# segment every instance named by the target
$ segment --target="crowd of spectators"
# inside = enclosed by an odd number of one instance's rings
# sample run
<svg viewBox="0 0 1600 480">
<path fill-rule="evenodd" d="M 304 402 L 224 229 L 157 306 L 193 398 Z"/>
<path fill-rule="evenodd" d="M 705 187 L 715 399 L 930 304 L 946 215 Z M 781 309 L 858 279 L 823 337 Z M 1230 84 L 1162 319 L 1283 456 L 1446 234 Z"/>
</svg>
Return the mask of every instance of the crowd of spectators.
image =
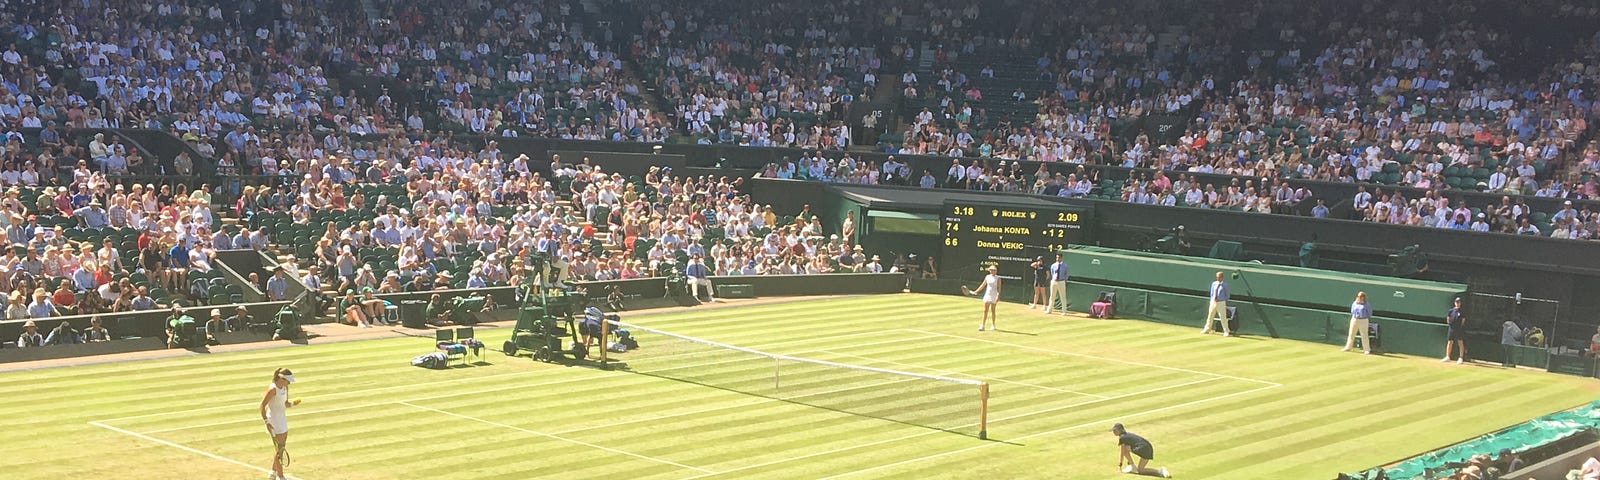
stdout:
<svg viewBox="0 0 1600 480">
<path fill-rule="evenodd" d="M 277 175 L 279 183 L 238 189 L 232 216 L 278 215 L 296 225 L 321 225 L 305 258 L 337 292 L 521 282 L 535 252 L 579 280 L 661 275 L 660 266 L 699 257 L 717 274 L 822 272 L 865 267 L 852 239 L 823 236 L 829 229 L 804 212 L 783 217 L 738 195 L 736 178 L 684 178 L 662 170 L 635 178 L 576 164 L 546 179 L 483 138 L 524 135 L 578 139 L 661 142 L 675 136 L 702 143 L 806 147 L 808 153 L 764 168 L 760 176 L 1075 196 L 1102 195 L 1139 203 L 1328 216 L 1328 205 L 1282 179 L 1298 178 L 1418 187 L 1422 196 L 1365 187 L 1353 204 L 1356 217 L 1377 222 L 1587 239 L 1596 236 L 1596 214 L 1583 207 L 1542 215 L 1527 208 L 1523 196 L 1594 198 L 1600 154 L 1583 143 L 1595 105 L 1586 89 L 1600 74 L 1600 35 L 1585 35 L 1544 71 L 1509 70 L 1506 55 L 1520 52 L 1504 27 L 1486 23 L 1474 3 L 1438 15 L 1437 29 L 1407 28 L 1431 12 L 1420 2 L 1385 3 L 1383 14 L 1349 14 L 1333 1 L 1303 6 L 1310 15 L 1283 16 L 1264 3 L 1225 15 L 1199 4 L 1175 9 L 1154 0 L 994 13 L 972 5 L 939 5 L 918 12 L 910 2 L 829 1 L 822 5 L 674 2 L 618 6 L 640 34 L 626 39 L 563 2 L 365 2 L 335 16 L 331 0 L 225 4 L 201 1 L 124 4 L 89 0 L 47 8 L 25 5 L 2 11 L 15 43 L 0 55 L 0 114 L 7 127 L 0 182 L 47 198 L 0 220 L 31 246 L 7 259 L 8 272 L 37 255 L 43 277 L 68 279 L 77 311 L 133 309 L 134 272 L 152 289 L 191 291 L 186 272 L 204 271 L 215 248 L 268 244 L 261 229 L 222 231 L 208 191 L 109 181 L 106 174 L 194 174 L 197 162 L 213 162 L 220 173 Z M 892 157 L 882 163 L 820 153 L 862 143 L 850 125 L 885 75 L 898 75 L 904 97 L 928 100 L 929 107 L 910 116 L 897 152 L 955 156 L 948 171 L 915 171 Z M 113 135 L 72 136 L 75 130 L 117 127 L 161 128 L 193 143 L 202 158 L 149 159 Z M 1025 168 L 1020 159 L 1149 168 L 1109 190 L 1097 170 Z M 1114 136 L 1145 115 L 1182 117 L 1182 134 Z M 107 247 L 129 258 L 87 259 L 72 230 L 120 232 Z M 1234 52 L 1222 26 L 1277 34 L 1273 47 Z M 1499 204 L 1472 206 L 1446 200 L 1446 188 L 1507 193 Z M 5 277 L 23 305 L 31 304 L 37 286 Z M 371 212 L 370 219 L 321 223 L 330 212 Z M 29 226 L 26 214 L 72 219 L 59 227 Z M 118 295 L 82 306 L 85 291 L 114 288 Z M 1228 184 L 1201 183 L 1195 173 L 1233 175 Z M 649 82 L 666 112 L 654 112 L 643 95 Z M 340 78 L 374 78 L 372 85 L 336 87 Z M 984 90 L 1017 79 L 1015 90 Z M 1032 64 L 990 64 L 988 56 Z M 376 185 L 404 185 L 371 196 Z"/>
<path fill-rule="evenodd" d="M 225 4 L 197 1 L 124 4 L 92 0 L 46 8 L 14 8 L 4 13 L 19 44 L 32 47 L 25 54 L 12 45 L 0 67 L 7 95 L 0 99 L 0 112 L 11 124 L 28 129 L 56 125 L 63 129 L 132 127 L 161 129 L 221 152 L 217 159 L 244 173 L 265 173 L 264 159 L 302 158 L 279 135 L 336 132 L 357 136 L 432 131 L 512 136 L 527 134 L 560 138 L 664 142 L 669 131 L 639 98 L 640 82 L 623 74 L 622 58 L 588 35 L 563 2 L 526 1 L 501 4 L 484 1 L 365 2 L 372 7 L 332 14 L 347 3 L 324 0 Z M 136 153 L 112 141 L 87 153 L 98 167 L 116 172 L 185 174 L 181 165 L 140 165 Z M 334 72 L 377 78 L 377 85 L 336 91 L 330 79 Z M 43 139 L 50 157 L 82 157 L 56 141 Z"/>
<path fill-rule="evenodd" d="M 674 117 L 678 131 L 702 144 L 722 143 L 756 146 L 786 146 L 842 150 L 857 143 L 849 123 L 853 106 L 870 102 L 885 62 L 874 38 L 864 37 L 877 20 L 861 2 L 841 1 L 808 4 L 758 3 L 723 0 L 711 2 L 633 2 L 643 35 L 630 44 L 633 56 L 654 81 Z M 902 44 L 896 50 L 910 49 Z"/>
<path fill-rule="evenodd" d="M 85 173 L 64 186 L 35 189 L 8 188 L 0 202 L 0 223 L 10 247 L 0 254 L 0 291 L 7 292 L 6 320 L 41 319 L 60 316 L 152 310 L 185 298 L 196 299 L 196 289 L 203 291 L 217 275 L 213 268 L 216 251 L 237 248 L 264 248 L 270 241 L 265 230 L 224 229 L 219 217 L 209 209 L 212 201 L 208 185 L 189 191 L 182 187 L 111 183 L 103 173 Z"/>
<path fill-rule="evenodd" d="M 662 276 L 682 269 L 690 258 L 700 259 L 716 274 L 770 274 L 833 271 L 858 265 L 842 241 L 822 242 L 823 225 L 807 212 L 779 218 L 770 206 L 757 206 L 737 190 L 739 179 L 675 176 L 666 168 L 635 177 L 606 172 L 586 160 L 575 164 L 553 158 L 550 178 L 530 170 L 527 157 L 504 158 L 493 141 L 478 147 L 441 138 L 431 142 L 408 143 L 400 139 L 378 149 L 393 153 L 393 163 L 384 157 L 361 160 L 311 160 L 295 182 L 272 188 L 246 189 L 235 206 L 237 214 L 255 223 L 277 225 L 288 234 L 307 270 L 285 272 L 315 289 L 324 285 L 341 300 L 342 318 L 360 326 L 380 321 L 375 313 L 360 308 L 360 295 L 578 280 L 604 280 Z"/>
<path fill-rule="evenodd" d="M 935 52 L 933 79 L 920 79 L 914 74 L 902 76 L 907 97 L 927 99 L 934 103 L 915 114 L 895 151 L 909 153 L 1075 162 L 1104 163 L 1110 159 L 1105 150 L 1113 123 L 1149 112 L 1175 113 L 1212 94 L 1216 87 L 1212 73 L 1223 60 L 1228 49 L 1207 34 L 1221 30 L 1219 22 L 1249 22 L 1236 16 L 1221 18 L 1205 5 L 1174 6 L 1148 1 L 1091 3 L 1071 10 L 1025 6 L 1016 16 L 1018 32 L 1058 32 L 1026 41 L 978 34 L 948 44 Z M 1165 39 L 1150 28 L 1168 17 L 1182 29 Z M 991 62 L 991 56 L 1031 62 L 1026 66 Z"/>
<path fill-rule="evenodd" d="M 1477 2 L 1442 12 L 1422 2 L 1315 2 L 1228 10 L 1238 15 L 1171 17 L 1184 12 L 1145 1 L 1112 7 L 1072 9 L 1069 15 L 1027 11 L 1031 31 L 1062 31 L 1057 44 L 954 40 L 935 53 L 932 83 L 905 73 L 905 97 L 937 99 L 908 117 L 905 133 L 888 152 L 1111 165 L 1166 171 L 1166 175 L 1135 177 L 1117 184 L 1125 201 L 1324 215 L 1325 209 L 1282 208 L 1311 198 L 1309 191 L 1275 188 L 1278 179 L 1304 179 L 1415 188 L 1433 192 L 1411 199 L 1386 194 L 1358 205 L 1358 217 L 1370 221 L 1590 239 L 1595 229 L 1582 209 L 1558 219 L 1546 212 L 1508 212 L 1499 205 L 1443 206 L 1446 190 L 1480 191 L 1522 196 L 1591 199 L 1600 194 L 1595 174 L 1600 152 L 1588 144 L 1589 120 L 1600 108 L 1591 91 L 1600 75 L 1600 35 L 1592 26 L 1575 28 L 1572 51 L 1545 52 L 1541 62 L 1515 58 L 1531 48 L 1515 40 L 1507 24 L 1489 21 Z M 929 171 L 925 186 L 950 184 L 1002 191 L 1028 190 L 1028 180 L 988 161 L 941 174 Z M 1231 57 L 1221 32 L 1241 28 L 1274 34 L 1276 39 Z M 1155 178 L 1191 173 L 1225 174 L 1237 179 L 1210 192 Z M 1033 66 L 1038 83 L 1029 82 L 1015 65 L 994 65 L 988 58 L 1020 55 L 1043 50 Z M 1143 116 L 1176 118 L 1177 134 L 1163 135 L 1136 121 Z M 1087 179 L 1036 175 L 1031 191 L 1041 192 L 1051 184 L 1078 185 Z M 992 85 L 1020 85 L 1015 91 L 985 91 Z M 1569 6 L 1560 9 L 1580 17 L 1593 11 Z M 1049 189 L 1060 194 L 1088 194 L 1077 188 Z M 1427 17 L 1437 28 L 1416 28 Z M 1548 18 L 1550 11 L 1536 11 L 1529 17 Z M 1042 83 L 1042 93 L 1025 87 Z"/>
</svg>

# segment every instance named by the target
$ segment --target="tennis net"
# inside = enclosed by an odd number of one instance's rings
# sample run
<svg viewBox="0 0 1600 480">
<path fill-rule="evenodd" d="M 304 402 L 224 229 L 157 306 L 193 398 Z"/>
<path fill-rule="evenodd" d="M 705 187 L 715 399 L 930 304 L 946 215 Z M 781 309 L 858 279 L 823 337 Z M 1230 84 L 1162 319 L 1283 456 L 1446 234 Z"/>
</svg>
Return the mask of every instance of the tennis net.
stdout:
<svg viewBox="0 0 1600 480">
<path fill-rule="evenodd" d="M 613 368 L 863 417 L 985 438 L 989 385 L 982 381 L 908 372 L 777 354 L 711 341 L 614 320 L 607 320 L 609 331 L 625 330 L 638 344 L 640 348 L 622 353 L 607 353 L 605 359 Z"/>
</svg>

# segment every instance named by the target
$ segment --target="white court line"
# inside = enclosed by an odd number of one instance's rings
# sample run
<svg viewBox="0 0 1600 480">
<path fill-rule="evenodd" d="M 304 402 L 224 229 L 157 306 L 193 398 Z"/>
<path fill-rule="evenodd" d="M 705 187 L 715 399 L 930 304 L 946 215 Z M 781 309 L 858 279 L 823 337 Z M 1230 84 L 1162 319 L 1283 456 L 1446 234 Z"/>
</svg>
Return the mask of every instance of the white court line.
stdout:
<svg viewBox="0 0 1600 480">
<path fill-rule="evenodd" d="M 1276 388 L 1282 385 L 1266 385 L 1255 389 L 1214 397 L 1208 398 L 1160 408 L 1112 417 L 1014 438 L 1005 439 L 1005 442 L 991 442 L 961 449 L 934 454 L 916 458 L 835 475 L 823 478 L 818 480 L 829 480 L 898 466 L 971 451 L 1023 440 L 1044 436 L 1096 425 L 1103 426 L 1108 422 L 1112 422 L 1124 418 L 1140 416 L 1175 409 L 1189 407 L 1195 405 Z"/>
<path fill-rule="evenodd" d="M 342 391 L 307 397 L 305 398 L 316 399 L 371 393 L 403 388 L 418 387 L 520 375 L 560 372 L 567 372 L 565 369 L 535 370 L 494 374 L 475 377 L 463 377 L 430 382 L 396 385 L 349 391 Z M 100 422 L 117 422 L 137 419 L 184 414 L 223 409 L 245 408 L 259 405 L 259 402 L 246 403 L 170 411 L 98 420 Z M 767 344 L 758 348 L 768 348 L 772 346 L 860 336 L 872 334 L 883 334 L 906 330 L 904 329 L 874 330 L 826 337 L 792 340 Z M 908 339 L 890 341 L 890 343 L 909 340 Z M 869 346 L 879 343 L 860 345 Z M 859 346 L 845 347 L 854 348 Z"/>
<path fill-rule="evenodd" d="M 937 372 L 942 375 L 958 375 L 970 377 L 974 379 L 1023 386 L 1045 390 L 1097 398 L 1105 398 L 1107 396 L 1077 391 L 1015 381 L 989 376 L 981 376 L 963 372 L 928 367 L 864 356 L 844 353 L 835 351 L 822 350 L 817 353 L 826 353 L 863 360 L 885 363 L 898 366 L 917 368 Z"/>
<path fill-rule="evenodd" d="M 664 464 L 671 465 L 708 474 L 717 474 L 715 471 L 648 456 L 559 436 L 483 419 L 418 405 L 402 401 L 397 403 L 424 410 L 491 425 L 510 429 L 543 437 L 598 449 Z"/>
<path fill-rule="evenodd" d="M 403 402 L 417 402 L 435 399 L 478 395 L 503 391 L 524 389 L 533 387 L 568 383 L 592 381 L 592 377 L 579 377 L 559 380 L 525 384 L 520 383 L 487 389 L 464 392 L 454 392 L 430 396 L 404 399 Z M 254 417 L 250 417 L 204 424 L 174 427 L 143 432 L 147 434 L 152 434 L 259 421 Z M 379 407 L 394 404 L 398 402 L 372 402 L 363 404 L 338 407 L 298 413 L 296 415 L 307 415 L 357 409 Z M 176 413 L 186 413 L 234 407 L 216 407 L 148 415 L 137 417 L 128 417 L 100 421 L 108 422 Z M 923 336 L 848 346 L 843 348 L 853 348 L 931 338 L 931 336 Z M 696 368 L 723 363 L 728 363 L 744 360 L 735 360 L 675 367 L 671 369 L 688 368 Z M 407 386 L 429 385 L 444 382 L 430 382 L 425 384 L 404 385 L 382 388 L 389 389 Z M 473 378 L 481 379 L 508 375 L 512 374 L 501 374 Z M 345 392 L 325 395 L 321 396 L 346 395 L 358 392 Z M 800 353 L 814 353 L 821 350 L 797 352 Z M 544 372 L 566 371 L 564 370 L 549 370 Z M 249 404 L 254 407 L 259 404 Z"/>
<path fill-rule="evenodd" d="M 995 344 L 1068 356 L 1072 356 L 1128 365 L 1157 368 L 1195 374 L 1212 376 L 1275 386 L 1283 386 L 1280 383 L 1256 379 L 1168 366 L 1098 356 L 1073 352 L 1069 352 L 1025 345 L 985 339 L 962 335 L 947 334 L 915 329 L 902 329 L 908 331 L 931 335 L 942 336 Z"/>
<path fill-rule="evenodd" d="M 417 387 L 453 383 L 472 380 L 477 380 L 529 374 L 557 372 L 566 370 L 534 370 L 503 373 L 474 377 L 460 377 L 447 380 L 408 384 L 395 385 L 358 390 L 333 392 L 326 394 L 307 397 L 313 399 L 369 393 L 404 388 Z M 193 413 L 212 410 L 241 408 L 258 406 L 259 402 L 245 403 L 171 411 L 99 420 L 101 422 L 117 422 L 128 420 Z"/>
<path fill-rule="evenodd" d="M 419 401 L 460 396 L 490 393 L 507 390 L 585 381 L 593 380 L 588 378 L 571 378 L 560 380 L 498 387 L 481 391 L 451 393 L 426 397 L 412 398 L 404 401 Z M 147 434 L 153 434 L 233 424 L 260 421 L 256 418 L 237 419 L 197 425 L 175 427 L 143 432 Z M 317 410 L 305 412 L 297 412 L 295 416 L 318 414 L 357 409 L 362 409 L 392 405 L 399 402 L 393 401 L 387 402 L 376 402 Z"/>
<path fill-rule="evenodd" d="M 95 421 L 88 422 L 88 424 L 159 444 L 185 451 L 220 461 L 251 469 L 260 472 L 271 473 L 270 469 L 250 464 L 172 442 L 156 438 L 143 434 L 111 426 Z M 301 480 L 291 475 L 287 475 L 288 479 Z"/>
<path fill-rule="evenodd" d="M 842 452 L 884 444 L 944 433 L 948 430 L 930 430 L 919 433 L 861 444 L 854 445 L 818 452 L 745 466 L 720 472 L 729 473 L 758 468 L 821 456 L 827 456 Z M 1142 395 L 1202 383 L 1216 381 L 1221 379 L 1213 377 L 1200 380 L 1162 387 L 1110 397 L 1069 404 L 1048 409 L 1029 412 L 990 420 L 991 424 L 1004 421 L 1047 413 L 1092 404 L 1134 396 Z M 970 423 L 952 428 L 950 430 L 972 427 L 978 424 Z M 711 475 L 699 475 L 686 480 L 706 477 Z"/>
</svg>

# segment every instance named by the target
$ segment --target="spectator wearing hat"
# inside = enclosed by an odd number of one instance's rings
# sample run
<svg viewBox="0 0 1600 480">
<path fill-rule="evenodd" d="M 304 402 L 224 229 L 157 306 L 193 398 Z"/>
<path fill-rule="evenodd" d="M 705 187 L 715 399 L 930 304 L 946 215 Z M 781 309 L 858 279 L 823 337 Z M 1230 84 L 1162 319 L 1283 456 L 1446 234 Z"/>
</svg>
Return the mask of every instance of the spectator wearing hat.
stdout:
<svg viewBox="0 0 1600 480">
<path fill-rule="evenodd" d="M 227 317 L 224 321 L 225 327 L 230 331 L 235 331 L 249 327 L 252 321 L 247 308 L 241 305 L 236 307 L 234 315 Z"/>
<path fill-rule="evenodd" d="M 36 321 L 28 320 L 23 324 L 23 331 L 16 342 L 16 346 L 20 348 L 40 347 L 45 345 L 45 337 L 38 332 Z"/>
<path fill-rule="evenodd" d="M 29 314 L 27 302 L 27 296 L 18 291 L 13 290 L 7 299 L 7 305 L 5 309 L 5 319 L 10 320 L 29 319 Z"/>
<path fill-rule="evenodd" d="M 361 304 L 370 322 L 382 325 L 389 325 L 390 323 L 385 317 L 386 302 L 376 297 L 373 287 L 363 287 L 362 290 Z"/>
<path fill-rule="evenodd" d="M 345 322 L 351 325 L 366 328 L 371 328 L 367 314 L 361 301 L 356 295 L 354 289 L 347 289 L 344 296 L 339 301 L 339 308 Z"/>
<path fill-rule="evenodd" d="M 866 273 L 883 273 L 884 269 L 881 263 L 881 257 L 878 255 L 873 255 L 868 263 L 864 266 L 863 271 Z"/>
<path fill-rule="evenodd" d="M 73 210 L 73 215 L 79 218 L 82 226 L 89 229 L 102 229 L 109 226 L 109 216 L 98 198 L 93 198 L 86 206 Z"/>
<path fill-rule="evenodd" d="M 365 264 L 358 270 L 355 281 L 355 287 L 359 289 L 369 289 L 377 287 L 380 283 L 374 273 L 371 264 Z"/>
<path fill-rule="evenodd" d="M 79 344 L 83 343 L 83 339 L 78 331 L 71 327 L 70 323 L 66 321 L 62 321 L 47 335 L 44 341 L 44 345 L 58 345 Z"/>
<path fill-rule="evenodd" d="M 401 283 L 399 273 L 390 270 L 375 292 L 381 294 L 401 293 L 405 292 L 405 287 Z"/>
<path fill-rule="evenodd" d="M 220 332 L 227 332 L 233 330 L 222 316 L 220 309 L 213 309 L 209 312 L 209 316 L 205 324 L 205 333 L 208 344 L 217 344 L 216 334 Z"/>
<path fill-rule="evenodd" d="M 60 315 L 55 305 L 50 301 L 49 297 L 41 287 L 33 292 L 33 302 L 28 307 L 28 317 L 34 319 L 55 317 Z"/>
</svg>

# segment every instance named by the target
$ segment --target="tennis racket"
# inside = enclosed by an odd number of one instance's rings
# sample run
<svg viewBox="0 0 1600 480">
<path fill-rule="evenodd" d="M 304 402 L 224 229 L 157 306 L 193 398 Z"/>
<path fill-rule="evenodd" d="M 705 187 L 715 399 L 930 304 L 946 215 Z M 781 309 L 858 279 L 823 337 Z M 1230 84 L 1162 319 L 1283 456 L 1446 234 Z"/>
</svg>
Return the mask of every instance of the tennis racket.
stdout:
<svg viewBox="0 0 1600 480">
<path fill-rule="evenodd" d="M 275 448 L 275 455 L 280 464 L 285 467 L 289 466 L 291 462 L 291 457 L 287 451 L 286 447 L 272 431 L 270 425 L 266 427 L 269 437 L 273 441 Z"/>
<path fill-rule="evenodd" d="M 965 285 L 961 285 L 963 286 L 960 286 L 960 292 L 964 295 L 970 296 L 971 295 L 971 291 Z"/>
</svg>

